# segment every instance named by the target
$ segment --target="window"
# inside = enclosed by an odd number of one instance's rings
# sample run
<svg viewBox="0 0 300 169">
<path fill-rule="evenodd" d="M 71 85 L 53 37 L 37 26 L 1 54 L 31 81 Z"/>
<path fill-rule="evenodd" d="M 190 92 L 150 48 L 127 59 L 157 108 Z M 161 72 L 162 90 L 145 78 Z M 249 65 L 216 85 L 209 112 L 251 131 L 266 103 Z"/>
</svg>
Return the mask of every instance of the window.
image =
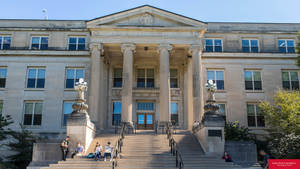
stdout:
<svg viewBox="0 0 300 169">
<path fill-rule="evenodd" d="M 171 119 L 171 123 L 172 121 L 173 125 L 178 125 L 178 103 L 176 102 L 171 102 L 170 105 Z"/>
<path fill-rule="evenodd" d="M 258 53 L 258 40 L 255 40 L 246 39 L 242 40 L 242 50 L 243 52 L 247 52 Z"/>
<path fill-rule="evenodd" d="M 154 88 L 154 69 L 137 69 L 137 87 L 140 88 Z"/>
<path fill-rule="evenodd" d="M 245 85 L 245 90 L 262 90 L 262 89 L 261 72 L 259 71 L 250 71 L 246 70 L 248 71 L 244 71 Z"/>
<path fill-rule="evenodd" d="M 294 40 L 288 40 L 280 39 L 282 40 L 278 40 L 278 46 L 279 52 L 284 53 L 295 53 L 295 44 Z"/>
<path fill-rule="evenodd" d="M 0 48 L 1 50 L 5 50 L 10 49 L 11 39 L 11 37 L 7 36 L 1 36 L 0 34 Z"/>
<path fill-rule="evenodd" d="M 154 111 L 154 103 L 150 102 L 138 102 L 137 105 L 137 110 L 140 111 Z"/>
<path fill-rule="evenodd" d="M 170 88 L 178 88 L 178 73 L 177 69 L 170 69 Z"/>
<path fill-rule="evenodd" d="M 205 42 L 205 51 L 208 52 L 222 52 L 222 40 L 220 39 L 206 39 Z"/>
<path fill-rule="evenodd" d="M 6 80 L 7 68 L 1 68 L 0 66 L 0 88 L 5 88 L 6 84 Z"/>
<path fill-rule="evenodd" d="M 122 68 L 115 68 L 114 71 L 113 83 L 113 87 L 122 87 L 122 72 L 123 72 Z"/>
<path fill-rule="evenodd" d="M 283 87 L 284 89 L 293 90 L 299 90 L 299 85 L 298 72 L 290 71 L 286 71 L 282 72 L 282 81 Z"/>
<path fill-rule="evenodd" d="M 76 83 L 77 81 L 78 83 L 80 78 L 84 78 L 84 70 L 80 68 L 67 68 L 66 71 L 66 81 L 65 85 L 67 85 L 64 87 L 69 88 L 74 88 L 75 83 Z"/>
<path fill-rule="evenodd" d="M 218 110 L 221 116 L 223 116 L 225 121 L 226 121 L 226 105 L 223 103 L 219 103 L 218 106 L 219 106 L 219 110 Z"/>
<path fill-rule="evenodd" d="M 3 111 L 3 101 L 0 100 L 0 117 L 2 115 Z"/>
<path fill-rule="evenodd" d="M 207 70 L 207 83 L 209 80 L 213 80 L 213 83 L 215 83 L 217 88 L 217 90 L 224 90 L 224 71 L 222 70 Z"/>
<path fill-rule="evenodd" d="M 45 82 L 45 68 L 28 68 L 27 79 L 27 88 L 44 88 Z"/>
<path fill-rule="evenodd" d="M 265 121 L 263 113 L 261 112 L 257 104 L 247 104 L 247 111 L 248 123 L 248 127 L 265 127 Z"/>
<path fill-rule="evenodd" d="M 67 122 L 67 120 L 69 116 L 72 112 L 73 111 L 72 106 L 74 103 L 75 102 L 65 101 L 63 104 L 63 112 L 64 110 L 63 119 L 63 126 L 66 126 Z"/>
<path fill-rule="evenodd" d="M 43 103 L 41 102 L 34 102 L 26 101 L 25 104 L 24 120 L 23 123 L 24 125 L 28 125 L 32 126 L 41 125 L 42 123 L 42 115 Z"/>
<path fill-rule="evenodd" d="M 48 48 L 48 37 L 44 37 L 34 36 L 36 37 L 32 37 L 31 45 L 31 49 L 36 50 L 47 50 Z"/>
<path fill-rule="evenodd" d="M 69 44 L 68 49 L 71 50 L 85 50 L 86 48 L 86 38 L 84 37 L 69 37 Z"/>
<path fill-rule="evenodd" d="M 121 122 L 121 116 L 122 106 L 122 102 L 118 101 L 114 101 L 116 102 L 113 102 L 113 114 L 112 121 L 112 125 L 116 125 L 119 126 Z"/>
</svg>

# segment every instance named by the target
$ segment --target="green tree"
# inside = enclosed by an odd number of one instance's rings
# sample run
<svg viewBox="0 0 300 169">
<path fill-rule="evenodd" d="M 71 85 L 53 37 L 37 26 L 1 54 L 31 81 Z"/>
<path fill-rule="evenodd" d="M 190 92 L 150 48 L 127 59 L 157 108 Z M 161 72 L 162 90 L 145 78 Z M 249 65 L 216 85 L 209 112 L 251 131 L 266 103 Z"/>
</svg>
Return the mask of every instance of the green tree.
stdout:
<svg viewBox="0 0 300 169">
<path fill-rule="evenodd" d="M 21 127 L 21 131 L 12 132 L 11 134 L 12 138 L 12 141 L 7 144 L 7 145 L 11 151 L 15 152 L 16 153 L 8 157 L 8 158 L 12 164 L 13 162 L 17 167 L 21 169 L 26 168 L 30 162 L 32 158 L 33 143 L 34 143 L 37 138 L 29 131 L 24 128 L 24 126 L 20 125 Z"/>
<path fill-rule="evenodd" d="M 298 42 L 296 46 L 296 51 L 298 55 L 297 60 L 297 65 L 300 66 L 300 30 L 298 33 Z"/>
<path fill-rule="evenodd" d="M 240 125 L 238 121 L 234 121 L 236 122 L 230 122 L 225 124 L 225 129 L 224 127 L 225 133 L 225 140 L 228 141 L 248 141 L 253 140 L 253 138 L 251 134 L 249 133 L 249 129 L 245 127 Z"/>
<path fill-rule="evenodd" d="M 288 134 L 295 133 L 296 135 L 300 135 L 300 92 L 298 91 L 277 91 L 273 98 L 273 104 L 270 103 L 265 101 L 260 103 L 259 106 L 261 110 L 264 114 L 266 119 L 266 123 L 268 127 L 272 130 L 272 132 Z"/>
<path fill-rule="evenodd" d="M 7 138 L 11 132 L 10 128 L 8 126 L 13 123 L 13 122 L 10 116 L 9 115 L 5 116 L 4 117 L 1 113 L 0 116 L 0 142 L 6 139 L 7 139 Z M 3 144 L 0 144 L 0 146 L 3 146 Z"/>
</svg>

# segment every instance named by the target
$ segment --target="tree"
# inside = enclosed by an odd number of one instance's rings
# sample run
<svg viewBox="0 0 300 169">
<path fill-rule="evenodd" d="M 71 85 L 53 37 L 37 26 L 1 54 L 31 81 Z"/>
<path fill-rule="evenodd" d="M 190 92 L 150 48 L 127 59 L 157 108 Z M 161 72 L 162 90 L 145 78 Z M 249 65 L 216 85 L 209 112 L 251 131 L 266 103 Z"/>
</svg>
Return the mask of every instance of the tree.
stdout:
<svg viewBox="0 0 300 169">
<path fill-rule="evenodd" d="M 19 168 L 25 169 L 31 161 L 32 157 L 33 144 L 37 138 L 38 137 L 33 136 L 33 134 L 29 131 L 24 128 L 24 126 L 20 125 L 21 127 L 21 131 L 12 132 L 11 135 L 13 140 L 7 144 L 7 145 L 11 151 L 15 152 L 15 154 L 7 157 L 7 158 Z"/>
<path fill-rule="evenodd" d="M 240 125 L 238 121 L 233 122 L 227 123 L 226 124 L 224 129 L 225 131 L 225 140 L 228 141 L 248 141 L 253 140 L 253 139 L 250 133 L 249 134 L 249 129 L 245 127 L 241 126 Z"/>
<path fill-rule="evenodd" d="M 278 91 L 274 96 L 273 101 L 274 101 L 273 105 L 268 102 L 260 102 L 259 106 L 261 110 L 264 114 L 265 115 L 266 123 L 270 128 L 273 132 L 280 133 L 288 134 L 295 133 L 296 135 L 300 135 L 300 92 L 298 91 Z"/>
<path fill-rule="evenodd" d="M 8 128 L 9 125 L 13 123 L 13 122 L 10 116 L 9 115 L 5 116 L 4 117 L 1 113 L 0 116 L 0 142 L 7 139 L 7 138 L 11 132 L 10 128 Z M 3 144 L 0 144 L 0 146 L 3 146 Z"/>
<path fill-rule="evenodd" d="M 300 30 L 298 33 L 298 42 L 296 46 L 296 51 L 298 55 L 297 60 L 297 65 L 300 66 Z"/>
<path fill-rule="evenodd" d="M 264 113 L 267 126 L 269 127 L 270 135 L 270 141 L 268 146 L 273 156 L 277 158 L 294 158 L 300 156 L 300 91 L 278 91 L 274 96 L 273 101 L 273 105 L 268 102 L 262 102 L 258 105 L 263 113 Z"/>
</svg>

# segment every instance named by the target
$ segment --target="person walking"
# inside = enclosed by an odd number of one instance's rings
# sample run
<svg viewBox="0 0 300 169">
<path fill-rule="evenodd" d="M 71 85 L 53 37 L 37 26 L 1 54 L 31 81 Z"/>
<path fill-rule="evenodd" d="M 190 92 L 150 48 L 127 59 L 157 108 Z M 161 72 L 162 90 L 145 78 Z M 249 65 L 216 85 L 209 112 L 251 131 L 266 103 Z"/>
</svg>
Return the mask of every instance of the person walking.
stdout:
<svg viewBox="0 0 300 169">
<path fill-rule="evenodd" d="M 268 169 L 269 167 L 269 163 L 270 155 L 265 152 L 264 150 L 260 150 L 259 154 L 264 157 L 264 169 Z"/>
<path fill-rule="evenodd" d="M 60 148 L 61 146 L 62 156 L 62 160 L 65 161 L 68 153 L 69 151 L 69 144 L 70 138 L 71 137 L 67 136 L 66 137 L 61 143 Z"/>
</svg>

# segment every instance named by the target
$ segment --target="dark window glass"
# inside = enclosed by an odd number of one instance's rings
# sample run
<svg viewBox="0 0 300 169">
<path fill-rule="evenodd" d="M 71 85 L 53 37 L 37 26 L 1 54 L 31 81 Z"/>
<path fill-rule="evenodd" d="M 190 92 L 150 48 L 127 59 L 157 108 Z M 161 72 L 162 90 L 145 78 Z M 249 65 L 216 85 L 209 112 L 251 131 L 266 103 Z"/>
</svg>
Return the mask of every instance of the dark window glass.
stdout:
<svg viewBox="0 0 300 169">
<path fill-rule="evenodd" d="M 175 102 L 171 102 L 170 107 L 171 117 L 171 121 L 174 125 L 178 125 L 178 104 Z"/>
<path fill-rule="evenodd" d="M 36 102 L 38 103 L 25 103 L 25 108 L 24 119 L 23 124 L 26 125 L 41 125 L 42 123 L 42 110 L 43 104 L 40 102 Z"/>
<path fill-rule="evenodd" d="M 149 79 L 147 79 L 147 83 L 146 87 L 149 88 L 154 88 L 154 79 L 147 78 Z"/>
<path fill-rule="evenodd" d="M 222 52 L 222 46 L 215 46 L 215 52 Z"/>
<path fill-rule="evenodd" d="M 114 76 L 113 87 L 122 87 L 122 69 L 121 68 L 117 68 L 115 69 L 114 70 Z"/>
<path fill-rule="evenodd" d="M 39 44 L 32 44 L 31 49 L 36 50 L 40 49 L 39 48 Z"/>
<path fill-rule="evenodd" d="M 287 53 L 295 53 L 295 51 L 294 40 L 287 40 L 286 45 L 287 43 Z"/>
<path fill-rule="evenodd" d="M 66 88 L 74 88 L 74 79 L 67 79 L 66 82 Z"/>
<path fill-rule="evenodd" d="M 0 88 L 5 88 L 6 84 L 6 79 L 7 69 L 5 68 L 0 68 Z"/>
<path fill-rule="evenodd" d="M 247 104 L 247 110 L 248 124 L 249 127 L 256 127 L 255 118 L 255 105 L 251 104 Z"/>
<path fill-rule="evenodd" d="M 178 88 L 178 82 L 177 78 L 171 78 L 170 81 L 170 88 Z"/>
<path fill-rule="evenodd" d="M 64 113 L 63 122 L 63 126 L 66 126 L 67 122 L 67 120 L 70 114 L 72 113 L 73 109 L 72 108 L 73 102 L 64 102 Z"/>
<path fill-rule="evenodd" d="M 113 102 L 113 112 L 112 121 L 112 125 L 116 125 L 119 126 L 121 122 L 121 117 L 122 103 L 120 102 Z"/>
<path fill-rule="evenodd" d="M 3 49 L 6 50 L 10 49 L 11 39 L 11 37 L 3 37 Z M 1 42 L 0 44 L 1 46 Z"/>
<path fill-rule="evenodd" d="M 213 52 L 213 46 L 206 46 L 205 51 L 208 52 Z"/>
<path fill-rule="evenodd" d="M 78 50 L 85 50 L 85 44 L 78 44 Z"/>
<path fill-rule="evenodd" d="M 246 53 L 249 53 L 250 52 L 250 48 L 248 47 L 242 47 L 242 51 Z"/>
<path fill-rule="evenodd" d="M 171 118 L 172 125 L 178 125 L 178 114 L 173 114 L 172 113 Z"/>
<path fill-rule="evenodd" d="M 262 85 L 261 81 L 254 81 L 254 90 L 262 90 Z"/>
<path fill-rule="evenodd" d="M 140 88 L 145 88 L 145 78 L 138 78 L 137 81 L 137 87 Z"/>
<path fill-rule="evenodd" d="M 84 78 L 84 70 L 82 69 L 67 69 L 66 72 L 66 88 L 74 88 L 75 83 L 76 83 L 77 81 L 78 83 L 80 78 Z"/>
<path fill-rule="evenodd" d="M 28 88 L 35 88 L 36 78 L 36 71 L 38 70 L 34 69 L 29 69 L 28 72 L 27 87 Z"/>
<path fill-rule="evenodd" d="M 260 127 L 265 127 L 265 121 L 264 116 L 257 116 L 257 126 Z"/>
<path fill-rule="evenodd" d="M 253 90 L 253 86 L 252 81 L 245 81 L 245 89 L 248 90 Z"/>
<path fill-rule="evenodd" d="M 47 50 L 48 48 L 48 44 L 41 44 L 41 45 L 40 49 L 43 50 Z"/>
<path fill-rule="evenodd" d="M 76 44 L 69 44 L 69 50 L 76 50 Z"/>
<path fill-rule="evenodd" d="M 206 40 L 205 41 L 205 51 L 208 52 L 213 52 L 213 40 L 212 39 L 208 39 Z"/>
<path fill-rule="evenodd" d="M 41 125 L 42 119 L 42 115 L 40 114 L 35 114 L 34 116 L 33 125 Z"/>
<path fill-rule="evenodd" d="M 32 114 L 25 114 L 24 117 L 24 125 L 31 125 L 32 123 Z"/>
<path fill-rule="evenodd" d="M 286 89 L 290 89 L 290 82 L 288 81 L 284 81 L 282 82 L 283 84 L 283 88 Z"/>
</svg>

